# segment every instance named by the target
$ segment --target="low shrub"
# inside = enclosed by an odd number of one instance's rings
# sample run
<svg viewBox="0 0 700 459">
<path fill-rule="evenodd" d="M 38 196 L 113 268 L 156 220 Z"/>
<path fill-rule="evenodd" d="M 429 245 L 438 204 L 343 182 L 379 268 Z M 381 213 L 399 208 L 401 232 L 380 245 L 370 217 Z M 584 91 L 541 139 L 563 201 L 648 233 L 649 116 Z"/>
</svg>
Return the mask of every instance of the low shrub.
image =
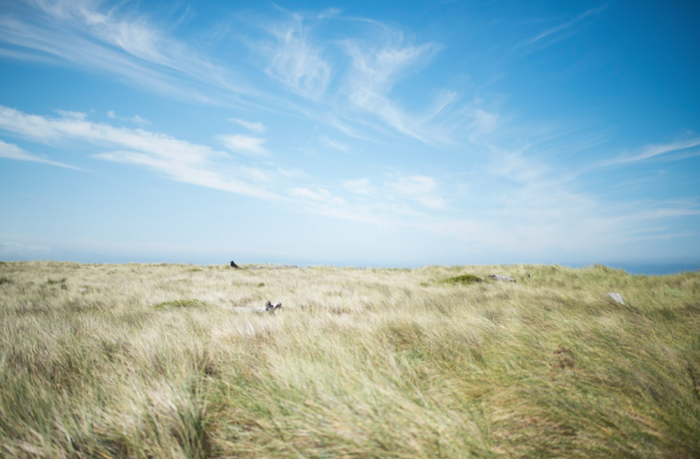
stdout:
<svg viewBox="0 0 700 459">
<path fill-rule="evenodd" d="M 172 301 L 164 302 L 154 305 L 154 309 L 163 309 L 171 307 L 174 308 L 198 308 L 207 306 L 206 303 L 199 300 L 176 300 Z"/>
<path fill-rule="evenodd" d="M 439 283 L 446 284 L 450 284 L 455 285 L 459 284 L 466 285 L 474 283 L 480 283 L 484 281 L 477 276 L 470 274 L 466 274 L 462 275 L 444 279 Z"/>
</svg>

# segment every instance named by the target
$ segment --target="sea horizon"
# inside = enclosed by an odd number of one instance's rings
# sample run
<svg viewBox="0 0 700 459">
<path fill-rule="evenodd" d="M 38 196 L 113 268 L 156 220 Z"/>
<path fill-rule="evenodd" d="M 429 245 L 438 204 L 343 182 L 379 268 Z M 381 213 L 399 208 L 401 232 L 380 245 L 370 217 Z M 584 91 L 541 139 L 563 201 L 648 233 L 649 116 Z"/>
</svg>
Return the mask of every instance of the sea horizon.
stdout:
<svg viewBox="0 0 700 459">
<path fill-rule="evenodd" d="M 685 272 L 694 272 L 700 270 L 700 262 L 652 263 L 618 262 L 566 263 L 548 263 L 534 262 L 502 263 L 498 262 L 488 263 L 441 263 L 407 264 L 398 263 L 394 265 L 378 263 L 364 263 L 341 262 L 332 263 L 320 261 L 281 258 L 267 260 L 259 259 L 235 261 L 239 265 L 290 265 L 302 268 L 315 267 L 355 268 L 362 269 L 418 269 L 430 266 L 498 266 L 521 265 L 541 265 L 558 266 L 578 269 L 595 265 L 601 265 L 614 269 L 621 269 L 631 275 L 670 275 Z M 174 258 L 170 259 L 157 259 L 109 257 L 96 256 L 94 260 L 79 256 L 62 259 L 45 259 L 41 260 L 21 259 L 5 259 L 0 262 L 61 262 L 87 264 L 158 264 L 162 263 L 172 264 L 212 266 L 219 265 L 228 265 L 231 261 L 191 260 Z"/>
</svg>

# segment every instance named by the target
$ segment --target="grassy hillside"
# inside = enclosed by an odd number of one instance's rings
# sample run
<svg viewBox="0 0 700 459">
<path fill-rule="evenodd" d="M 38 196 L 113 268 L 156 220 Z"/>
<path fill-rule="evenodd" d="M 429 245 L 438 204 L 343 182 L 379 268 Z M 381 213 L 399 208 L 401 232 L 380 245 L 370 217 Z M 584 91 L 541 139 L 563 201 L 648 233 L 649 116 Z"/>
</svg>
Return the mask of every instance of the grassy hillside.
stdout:
<svg viewBox="0 0 700 459">
<path fill-rule="evenodd" d="M 225 266 L 150 265 L 88 265 L 47 262 L 0 263 L 0 456 L 61 458 L 350 457 L 568 457 L 700 458 L 700 272 L 660 277 L 633 276 L 600 266 L 577 270 L 551 266 L 430 267 L 412 270 L 331 268 L 235 270 Z M 262 306 L 267 300 L 283 302 L 284 310 L 276 315 L 235 312 L 237 306 Z M 608 291 L 623 294 L 625 306 L 601 298 Z M 487 274 L 514 276 L 516 283 L 489 280 Z"/>
</svg>

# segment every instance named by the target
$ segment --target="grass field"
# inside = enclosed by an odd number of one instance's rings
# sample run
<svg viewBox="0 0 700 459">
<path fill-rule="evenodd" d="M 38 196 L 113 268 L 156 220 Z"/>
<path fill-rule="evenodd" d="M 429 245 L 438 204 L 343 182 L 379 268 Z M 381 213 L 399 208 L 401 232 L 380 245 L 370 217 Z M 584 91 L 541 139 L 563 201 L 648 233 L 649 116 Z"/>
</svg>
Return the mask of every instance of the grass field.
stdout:
<svg viewBox="0 0 700 459">
<path fill-rule="evenodd" d="M 87 265 L 51 262 L 0 263 L 0 456 L 62 458 L 367 457 L 700 458 L 700 272 L 656 277 L 634 276 L 601 266 L 575 270 L 556 266 L 476 266 L 405 269 L 353 269 L 327 268 L 235 270 L 225 266 L 161 265 Z M 284 310 L 277 315 L 237 313 L 237 306 L 260 307 L 268 300 L 283 303 Z M 485 276 L 496 273 L 515 277 L 518 283 L 495 282 Z M 610 291 L 623 294 L 625 306 L 601 298 Z M 481 278 L 482 282 L 444 281 L 467 273 Z"/>
</svg>

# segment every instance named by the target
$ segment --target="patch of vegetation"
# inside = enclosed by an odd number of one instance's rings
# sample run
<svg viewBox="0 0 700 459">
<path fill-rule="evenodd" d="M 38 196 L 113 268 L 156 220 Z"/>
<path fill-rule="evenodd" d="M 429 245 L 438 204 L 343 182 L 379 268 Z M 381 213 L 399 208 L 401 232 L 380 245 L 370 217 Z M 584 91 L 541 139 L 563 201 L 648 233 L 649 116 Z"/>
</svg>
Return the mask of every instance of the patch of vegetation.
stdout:
<svg viewBox="0 0 700 459">
<path fill-rule="evenodd" d="M 203 270 L 198 268 L 192 268 L 194 269 L 189 269 L 189 272 L 200 272 Z"/>
<path fill-rule="evenodd" d="M 247 270 L 236 273 L 237 283 L 223 273 L 227 267 L 172 265 L 80 265 L 27 261 L 0 268 L 0 277 L 12 278 L 12 288 L 0 288 L 0 457 L 179 457 L 376 457 L 585 458 L 700 458 L 700 300 L 700 272 L 666 276 L 635 276 L 593 267 L 578 269 L 543 265 L 426 267 L 410 270 L 325 268 L 268 271 L 263 278 Z M 243 307 L 259 307 L 268 299 L 286 307 L 276 318 L 263 314 L 243 314 Z M 490 273 L 503 273 L 519 278 L 518 284 L 489 283 Z M 607 291 L 620 293 L 629 307 L 602 300 Z M 200 281 L 183 273 L 191 268 L 216 274 Z M 71 283 L 46 287 L 47 277 L 70 277 Z M 68 285 L 73 292 L 61 295 L 60 285 Z M 528 272 L 533 280 L 519 283 Z M 157 305 L 154 299 L 175 299 Z"/>
<path fill-rule="evenodd" d="M 0 285 L 5 284 L 9 284 L 13 282 L 11 279 L 5 277 L 1 277 L 0 280 Z"/>
<path fill-rule="evenodd" d="M 465 274 L 463 275 L 457 276 L 445 279 L 439 282 L 444 284 L 459 285 L 457 284 L 466 285 L 476 283 L 480 283 L 484 280 L 475 275 L 469 274 Z"/>
<path fill-rule="evenodd" d="M 265 285 L 265 283 L 261 282 L 257 284 L 257 287 L 264 287 Z"/>
<path fill-rule="evenodd" d="M 60 279 L 48 279 L 47 284 L 49 285 L 64 284 L 67 280 L 66 278 L 62 278 Z"/>
<path fill-rule="evenodd" d="M 608 274 L 619 274 L 624 275 L 628 274 L 624 271 L 624 269 L 619 268 L 619 269 L 607 267 L 607 266 L 599 264 L 593 264 L 592 267 L 593 270 L 602 272 Z"/>
<path fill-rule="evenodd" d="M 159 303 L 153 306 L 155 309 L 176 308 L 197 308 L 206 307 L 207 304 L 199 300 L 193 300 L 177 300 L 166 302 Z"/>
</svg>

